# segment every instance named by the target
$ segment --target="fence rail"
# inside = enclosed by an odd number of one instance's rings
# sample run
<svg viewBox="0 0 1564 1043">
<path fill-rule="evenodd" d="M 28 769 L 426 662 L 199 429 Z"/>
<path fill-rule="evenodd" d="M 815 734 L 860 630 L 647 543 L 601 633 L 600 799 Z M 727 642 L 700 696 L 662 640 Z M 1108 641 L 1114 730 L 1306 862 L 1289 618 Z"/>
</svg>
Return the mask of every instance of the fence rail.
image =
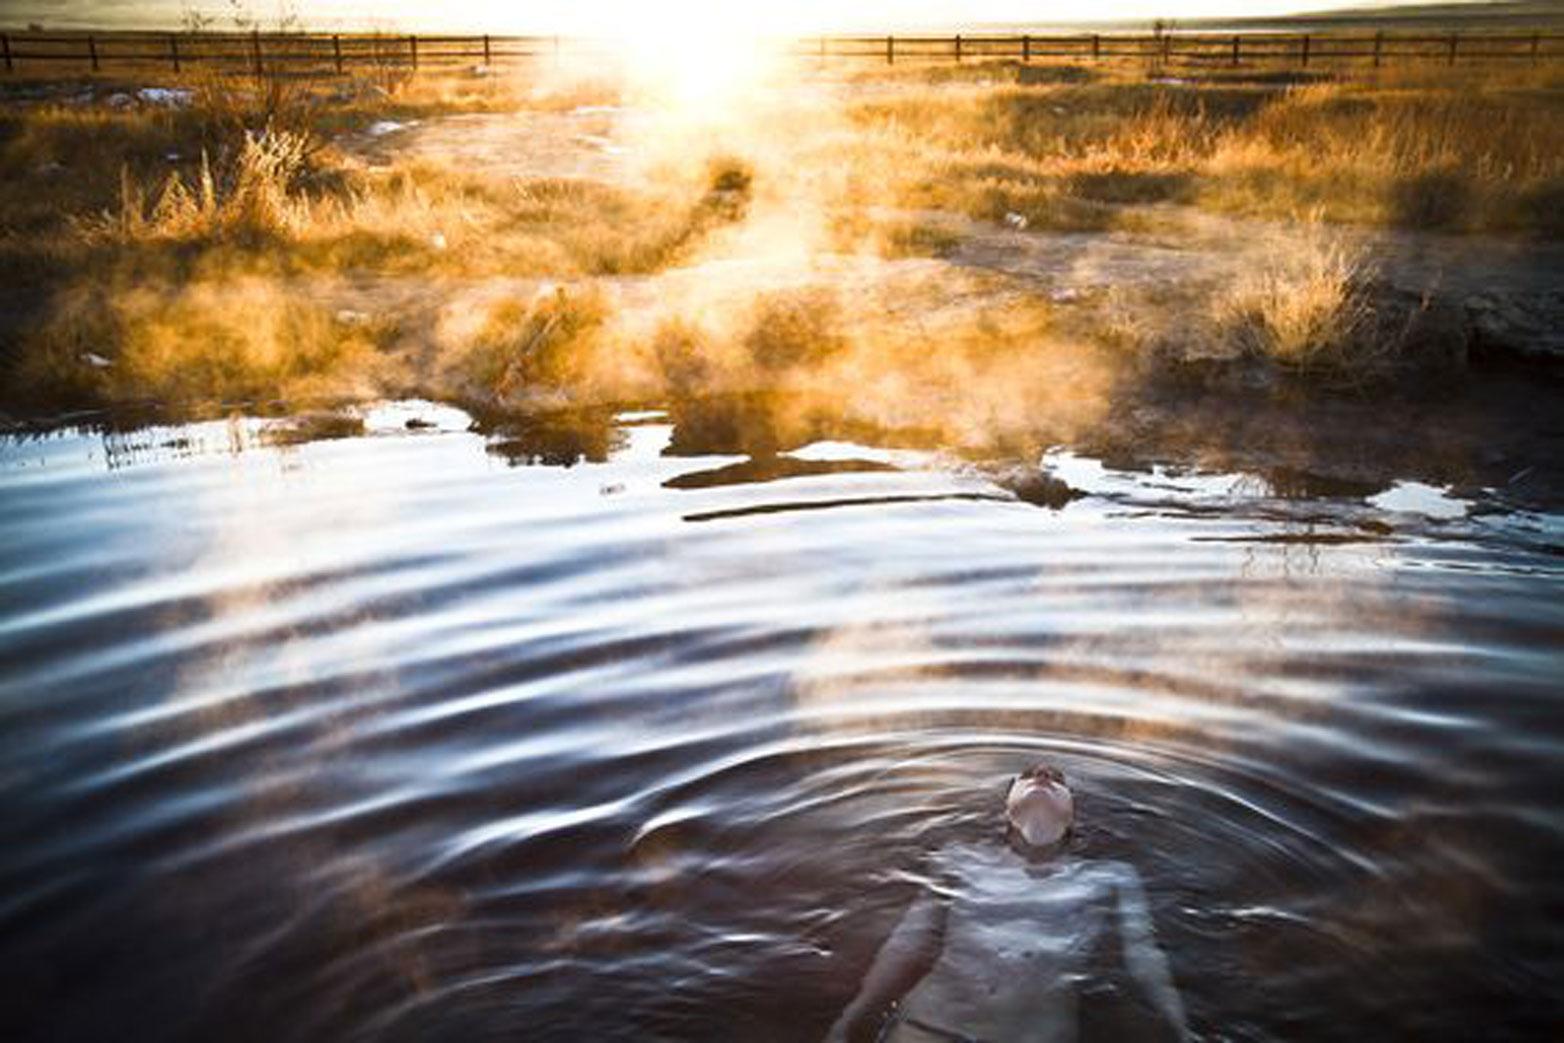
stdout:
<svg viewBox="0 0 1564 1043">
<path fill-rule="evenodd" d="M 1241 33 L 1229 34 L 1171 32 L 1158 34 L 822 36 L 792 41 L 789 50 L 798 57 L 882 62 L 995 60 L 1103 62 L 1131 60 L 1174 66 L 1266 66 L 1303 68 L 1345 64 L 1378 67 L 1389 63 L 1435 62 L 1447 65 L 1536 63 L 1564 61 L 1564 33 L 1416 32 Z M 261 75 L 345 74 L 349 69 L 370 67 L 415 70 L 477 64 L 492 65 L 594 54 L 592 43 L 556 37 L 281 33 L 51 32 L 0 32 L 0 61 L 5 72 L 58 70 L 63 66 L 98 72 L 106 69 L 153 66 L 179 72 L 202 66 Z"/>
</svg>

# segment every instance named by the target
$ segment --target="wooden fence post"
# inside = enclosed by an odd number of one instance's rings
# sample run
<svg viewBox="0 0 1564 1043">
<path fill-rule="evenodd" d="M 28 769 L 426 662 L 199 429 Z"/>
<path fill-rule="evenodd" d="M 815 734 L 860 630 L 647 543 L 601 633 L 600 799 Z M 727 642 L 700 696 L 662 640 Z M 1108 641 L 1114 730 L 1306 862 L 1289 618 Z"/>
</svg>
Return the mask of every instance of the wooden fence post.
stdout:
<svg viewBox="0 0 1564 1043">
<path fill-rule="evenodd" d="M 1031 56 L 1031 39 L 1030 34 L 1024 34 L 1022 38 L 1022 61 L 1029 64 Z"/>
<path fill-rule="evenodd" d="M 0 33 L 0 51 L 3 55 L 5 70 L 8 74 L 14 72 L 14 63 L 10 43 L 10 38 L 8 33 Z"/>
<path fill-rule="evenodd" d="M 1160 62 L 1164 65 L 1168 64 L 1171 52 L 1171 34 L 1164 32 L 1161 37 L 1160 44 Z"/>
<path fill-rule="evenodd" d="M 1301 52 L 1301 68 L 1307 68 L 1310 60 L 1310 45 L 1311 43 L 1310 34 L 1306 33 L 1302 35 Z"/>
<path fill-rule="evenodd" d="M 252 53 L 254 73 L 256 77 L 260 77 L 264 75 L 264 68 L 259 30 L 257 29 L 252 31 Z"/>
<path fill-rule="evenodd" d="M 1376 31 L 1374 39 L 1373 58 L 1373 67 L 1377 69 L 1381 66 L 1383 44 L 1384 38 L 1383 31 Z"/>
<path fill-rule="evenodd" d="M 168 41 L 169 56 L 173 70 L 177 75 L 181 70 L 181 61 L 178 46 L 178 40 L 176 34 L 169 34 Z"/>
<path fill-rule="evenodd" d="M 1091 50 L 1092 58 L 1094 62 L 1101 60 L 1101 44 L 1100 35 L 1093 33 L 1091 41 Z"/>
<path fill-rule="evenodd" d="M 344 75 L 344 62 L 340 38 L 340 34 L 333 34 L 332 38 L 333 56 L 335 69 L 338 76 Z"/>
<path fill-rule="evenodd" d="M 96 72 L 100 70 L 100 62 L 94 35 L 89 34 L 87 40 L 89 53 L 90 65 L 92 71 Z"/>
<path fill-rule="evenodd" d="M 886 39 L 886 59 L 888 65 L 894 65 L 895 61 L 895 56 L 894 35 L 888 35 Z"/>
<path fill-rule="evenodd" d="M 491 40 L 489 35 L 485 34 L 483 38 L 483 49 L 484 63 L 486 67 L 492 64 L 491 51 Z"/>
<path fill-rule="evenodd" d="M 1239 65 L 1241 60 L 1240 56 L 1241 36 L 1235 34 L 1232 40 L 1231 49 L 1231 64 L 1235 67 Z"/>
<path fill-rule="evenodd" d="M 957 63 L 962 62 L 962 36 L 958 33 L 954 39 L 954 58 Z"/>
<path fill-rule="evenodd" d="M 418 56 L 417 38 L 415 34 L 408 37 L 411 68 L 416 71 L 419 65 Z"/>
<path fill-rule="evenodd" d="M 1454 66 L 1456 59 L 1459 35 L 1452 32 L 1449 37 L 1448 48 L 1448 55 L 1447 64 Z"/>
</svg>

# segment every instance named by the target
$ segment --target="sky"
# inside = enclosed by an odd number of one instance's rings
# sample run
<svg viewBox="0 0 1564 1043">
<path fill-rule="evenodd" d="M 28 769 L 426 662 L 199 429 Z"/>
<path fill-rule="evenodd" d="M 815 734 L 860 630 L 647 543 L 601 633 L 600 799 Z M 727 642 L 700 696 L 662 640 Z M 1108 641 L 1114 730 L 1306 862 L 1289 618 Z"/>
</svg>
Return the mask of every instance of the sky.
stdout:
<svg viewBox="0 0 1564 1043">
<path fill-rule="evenodd" d="M 56 27 L 180 26 L 189 11 L 213 18 L 215 27 L 231 27 L 235 8 L 267 28 L 288 20 L 305 28 L 375 28 L 429 31 L 576 33 L 609 32 L 648 20 L 651 11 L 667 22 L 695 20 L 740 23 L 752 31 L 803 32 L 838 29 L 880 29 L 987 24 L 1041 24 L 1092 21 L 1273 15 L 1348 6 L 1370 6 L 1370 0 L 1099 0 L 1069 3 L 1043 0 L 739 0 L 377 0 L 0 0 L 0 26 L 37 22 Z M 1401 6 L 1418 0 L 1383 0 L 1374 6 Z"/>
</svg>

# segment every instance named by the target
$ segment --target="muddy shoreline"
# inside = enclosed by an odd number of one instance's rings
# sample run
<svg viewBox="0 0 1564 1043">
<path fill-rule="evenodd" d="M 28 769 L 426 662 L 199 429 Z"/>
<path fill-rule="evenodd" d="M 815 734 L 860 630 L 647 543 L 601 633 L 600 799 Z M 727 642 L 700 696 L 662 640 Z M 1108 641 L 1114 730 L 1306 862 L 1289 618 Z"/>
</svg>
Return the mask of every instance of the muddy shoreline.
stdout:
<svg viewBox="0 0 1564 1043">
<path fill-rule="evenodd" d="M 1063 449 L 1095 456 L 1120 469 L 1250 474 L 1283 499 L 1318 496 L 1360 499 L 1385 491 L 1398 481 L 1417 481 L 1498 509 L 1557 510 L 1564 498 L 1564 377 L 1555 366 L 1504 362 L 1475 365 L 1456 380 L 1431 380 L 1372 391 L 1323 389 L 1292 378 L 1275 382 L 1261 394 L 1250 388 L 1237 402 L 1232 390 L 1188 374 L 1166 373 L 1124 391 L 1098 423 L 1066 433 L 1040 413 L 1032 429 L 1003 441 L 952 447 L 939 429 L 870 422 L 814 399 L 773 392 L 740 393 L 667 401 L 622 401 L 582 407 L 517 409 L 470 401 L 446 401 L 471 417 L 470 429 L 489 438 L 490 452 L 517 463 L 569 465 L 608 458 L 617 417 L 646 410 L 666 415 L 675 427 L 670 456 L 735 455 L 749 457 L 733 471 L 752 481 L 816 472 L 787 454 L 816 442 L 842 442 L 945 451 L 955 466 L 978 466 L 1023 499 L 1053 508 L 1068 503 L 1074 492 L 1054 487 L 1036 464 L 1047 451 Z M 301 412 L 293 403 L 230 403 L 193 412 L 151 404 L 33 416 L 3 415 L 3 433 L 23 439 L 67 427 L 123 434 L 225 415 L 270 416 L 269 437 L 278 444 L 362 435 L 363 403 L 348 402 Z M 409 436 L 433 432 L 434 425 L 415 416 L 406 421 Z"/>
</svg>

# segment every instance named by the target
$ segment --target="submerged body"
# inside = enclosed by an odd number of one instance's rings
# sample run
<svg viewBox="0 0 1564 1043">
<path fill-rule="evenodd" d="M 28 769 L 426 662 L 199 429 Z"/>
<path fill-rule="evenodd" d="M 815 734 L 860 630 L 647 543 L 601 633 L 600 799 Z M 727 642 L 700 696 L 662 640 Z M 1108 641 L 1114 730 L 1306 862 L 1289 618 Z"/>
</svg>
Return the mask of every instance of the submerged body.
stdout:
<svg viewBox="0 0 1564 1043">
<path fill-rule="evenodd" d="M 1002 846 L 962 845 L 945 847 L 936 857 L 955 894 L 949 900 L 924 895 L 917 903 L 938 902 L 944 911 L 908 911 L 920 930 L 939 932 L 939 951 L 928 970 L 894 1007 L 880 1038 L 903 1043 L 958 1040 L 1053 1043 L 1110 1035 L 1117 1040 L 1176 1040 L 1186 1038 L 1181 1004 L 1154 936 L 1138 873 L 1124 862 L 1088 861 L 1035 865 Z"/>
<path fill-rule="evenodd" d="M 1011 843 L 950 843 L 931 855 L 931 885 L 913 901 L 873 961 L 859 992 L 831 1029 L 828 1040 L 906 1043 L 1072 1043 L 1103 1038 L 1118 1043 L 1187 1039 L 1182 1003 L 1156 938 L 1139 874 L 1128 863 L 1057 857 L 1074 821 L 1074 798 L 1059 771 L 1042 764 L 1016 777 L 1007 795 L 1006 817 Z"/>
</svg>

